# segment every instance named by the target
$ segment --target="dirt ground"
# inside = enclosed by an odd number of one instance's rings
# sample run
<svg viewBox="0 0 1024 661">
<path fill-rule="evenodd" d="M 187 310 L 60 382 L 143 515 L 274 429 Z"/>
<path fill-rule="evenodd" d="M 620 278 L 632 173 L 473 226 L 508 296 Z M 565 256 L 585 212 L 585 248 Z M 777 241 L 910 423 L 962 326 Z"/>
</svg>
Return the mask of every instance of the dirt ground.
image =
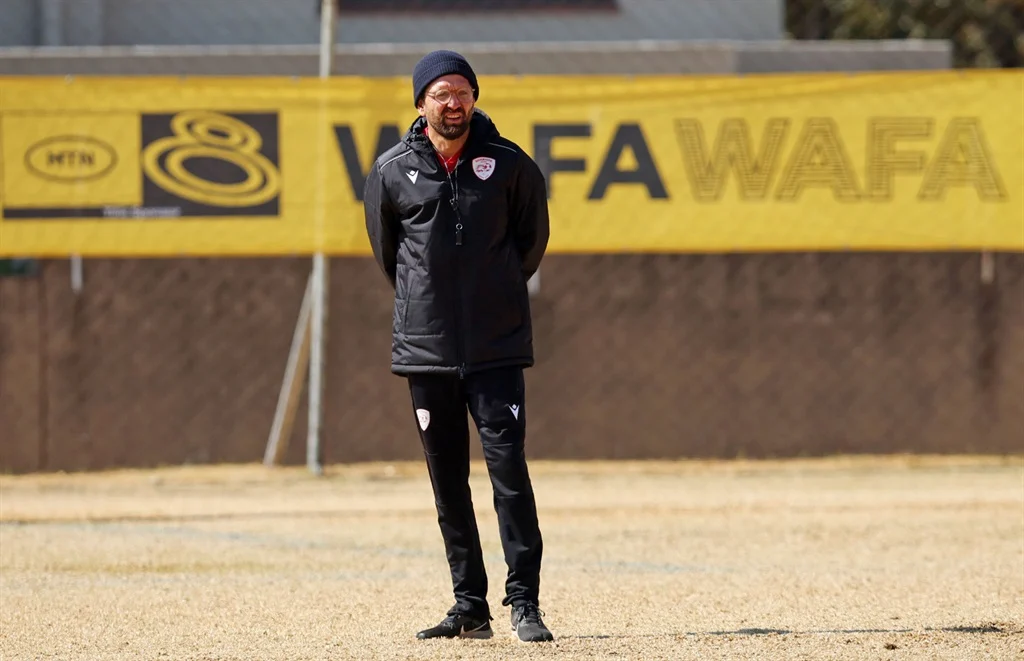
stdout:
<svg viewBox="0 0 1024 661">
<path fill-rule="evenodd" d="M 500 606 L 505 571 L 484 467 L 474 464 L 473 487 L 491 583 L 495 638 L 484 641 L 416 641 L 414 632 L 437 621 L 451 604 L 451 587 L 426 474 L 421 464 L 330 467 L 323 478 L 310 477 L 302 468 L 266 469 L 260 466 L 188 467 L 158 470 L 0 477 L 0 659 L 88 660 L 511 659 L 1024 659 L 1024 458 L 898 457 L 756 462 L 532 463 L 545 547 L 540 604 L 557 641 L 526 646 L 511 639 L 507 609 Z"/>
</svg>

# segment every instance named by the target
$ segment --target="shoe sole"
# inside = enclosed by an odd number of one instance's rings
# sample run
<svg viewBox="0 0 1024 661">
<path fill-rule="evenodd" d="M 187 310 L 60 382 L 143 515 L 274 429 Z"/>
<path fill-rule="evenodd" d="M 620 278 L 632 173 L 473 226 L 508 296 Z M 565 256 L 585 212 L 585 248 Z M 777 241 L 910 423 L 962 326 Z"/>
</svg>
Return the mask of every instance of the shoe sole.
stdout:
<svg viewBox="0 0 1024 661">
<path fill-rule="evenodd" d="M 493 637 L 493 629 L 489 627 L 486 629 L 479 629 L 460 632 L 459 634 L 446 636 L 442 635 L 427 637 L 416 636 L 416 640 L 439 640 L 459 638 L 476 639 L 489 639 Z"/>
<path fill-rule="evenodd" d="M 520 643 L 527 644 L 532 644 L 548 642 L 553 642 L 553 638 L 551 639 L 545 639 L 530 641 L 521 639 L 516 628 L 512 628 L 512 631 L 511 631 L 513 639 Z"/>
</svg>

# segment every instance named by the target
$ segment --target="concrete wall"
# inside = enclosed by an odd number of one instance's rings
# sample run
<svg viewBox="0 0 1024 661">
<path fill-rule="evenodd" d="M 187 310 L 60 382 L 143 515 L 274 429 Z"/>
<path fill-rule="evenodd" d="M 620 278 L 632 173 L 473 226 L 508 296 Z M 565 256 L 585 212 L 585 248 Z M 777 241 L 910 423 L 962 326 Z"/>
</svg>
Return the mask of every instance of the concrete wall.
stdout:
<svg viewBox="0 0 1024 661">
<path fill-rule="evenodd" d="M 537 458 L 777 457 L 841 453 L 1019 453 L 1024 404 L 1024 255 L 997 255 L 994 283 L 981 282 L 979 254 L 835 254 L 780 255 L 552 255 L 543 264 L 542 286 L 533 303 L 537 365 L 527 373 L 528 453 Z M 310 260 L 306 259 L 87 260 L 83 292 L 70 290 L 68 261 L 46 261 L 40 277 L 0 280 L 0 469 L 4 471 L 75 470 L 206 462 L 261 461 Z M 422 456 L 406 384 L 389 372 L 392 293 L 372 259 L 333 259 L 331 273 L 324 439 L 326 462 L 419 460 Z M 305 408 L 298 417 L 287 462 L 304 462 Z"/>
<path fill-rule="evenodd" d="M 612 40 L 616 39 L 755 40 L 782 38 L 782 0 L 619 0 L 619 11 L 478 13 L 432 17 L 427 14 L 346 14 L 339 23 L 338 40 L 343 43 L 394 42 L 398 43 L 527 40 Z M 310 44 L 319 42 L 319 18 L 316 0 L 4 0 L 0 45 L 153 45 Z M 55 7 L 62 24 L 60 42 L 39 40 L 41 14 L 32 8 Z"/>
</svg>

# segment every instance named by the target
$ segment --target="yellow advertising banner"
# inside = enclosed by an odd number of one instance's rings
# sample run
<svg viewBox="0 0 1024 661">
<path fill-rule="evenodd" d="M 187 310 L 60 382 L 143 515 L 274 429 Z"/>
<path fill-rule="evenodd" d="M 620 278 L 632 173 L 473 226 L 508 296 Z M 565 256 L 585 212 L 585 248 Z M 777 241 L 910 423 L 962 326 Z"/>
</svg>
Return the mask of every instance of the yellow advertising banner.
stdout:
<svg viewBox="0 0 1024 661">
<path fill-rule="evenodd" d="M 534 156 L 547 177 L 552 221 L 551 252 L 700 252 L 802 250 L 1024 250 L 1024 71 L 956 72 L 816 74 L 733 77 L 638 76 L 634 77 L 482 77 L 479 107 L 492 117 L 500 132 Z M 331 80 L 267 78 L 0 78 L 0 256 L 142 256 L 213 255 L 368 254 L 361 199 L 363 180 L 374 158 L 398 141 L 415 117 L 408 80 L 336 77 Z"/>
</svg>

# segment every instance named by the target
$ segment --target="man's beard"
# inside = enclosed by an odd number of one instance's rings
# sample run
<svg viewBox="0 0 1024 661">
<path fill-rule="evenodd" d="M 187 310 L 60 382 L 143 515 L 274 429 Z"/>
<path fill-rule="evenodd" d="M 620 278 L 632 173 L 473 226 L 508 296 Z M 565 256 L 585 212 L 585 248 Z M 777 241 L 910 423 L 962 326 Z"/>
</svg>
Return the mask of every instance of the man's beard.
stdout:
<svg viewBox="0 0 1024 661">
<path fill-rule="evenodd" d="M 446 122 L 445 113 L 437 116 L 435 120 L 427 120 L 431 130 L 445 138 L 450 140 L 454 140 L 459 138 L 469 130 L 469 123 L 465 118 L 465 113 L 461 111 L 462 117 L 461 121 L 457 124 L 451 124 Z"/>
</svg>

